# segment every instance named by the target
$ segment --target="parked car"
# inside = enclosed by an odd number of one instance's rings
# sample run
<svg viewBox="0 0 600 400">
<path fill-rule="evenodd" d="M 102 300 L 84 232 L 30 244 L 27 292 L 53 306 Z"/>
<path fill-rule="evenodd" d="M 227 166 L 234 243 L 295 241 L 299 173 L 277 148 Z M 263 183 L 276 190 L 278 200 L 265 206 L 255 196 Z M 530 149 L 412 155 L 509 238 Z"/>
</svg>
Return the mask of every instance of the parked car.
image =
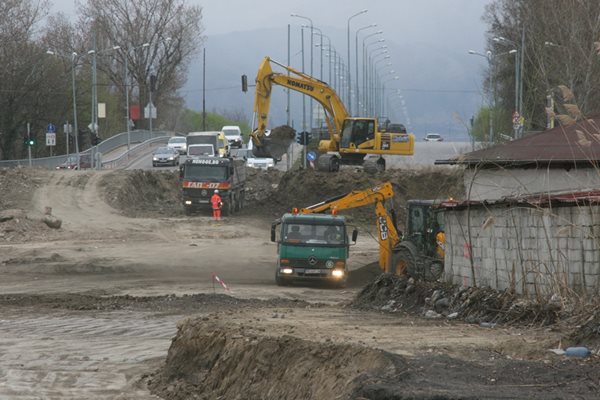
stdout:
<svg viewBox="0 0 600 400">
<path fill-rule="evenodd" d="M 177 136 L 169 139 L 167 146 L 176 150 L 181 154 L 186 154 L 187 150 L 186 138 L 181 136 Z"/>
<path fill-rule="evenodd" d="M 434 133 L 428 133 L 424 139 L 426 141 L 433 142 L 438 141 L 443 141 L 443 139 L 440 134 Z"/>
<path fill-rule="evenodd" d="M 56 167 L 57 170 L 63 169 L 78 170 L 77 155 L 71 155 L 67 157 L 66 161 Z M 92 167 L 91 163 L 91 159 L 89 154 L 80 154 L 79 165 L 80 169 L 87 169 Z"/>
<path fill-rule="evenodd" d="M 221 130 L 223 131 L 231 148 L 241 148 L 243 145 L 243 140 L 241 130 L 239 126 L 223 126 Z"/>
<path fill-rule="evenodd" d="M 154 152 L 152 156 L 152 161 L 153 167 L 164 165 L 170 165 L 174 166 L 179 165 L 179 152 L 173 148 L 167 147 L 158 147 Z"/>
<path fill-rule="evenodd" d="M 247 167 L 265 169 L 271 168 L 275 166 L 275 162 L 273 158 L 269 158 L 257 157 L 254 156 L 251 149 L 245 149 L 238 152 L 238 157 L 244 159 Z"/>
</svg>

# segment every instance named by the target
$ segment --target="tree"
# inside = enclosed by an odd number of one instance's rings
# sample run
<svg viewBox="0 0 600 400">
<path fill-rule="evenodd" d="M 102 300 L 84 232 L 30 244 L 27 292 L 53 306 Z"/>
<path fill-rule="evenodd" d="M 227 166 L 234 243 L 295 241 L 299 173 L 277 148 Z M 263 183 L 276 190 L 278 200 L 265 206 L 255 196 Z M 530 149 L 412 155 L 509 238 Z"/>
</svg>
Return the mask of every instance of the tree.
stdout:
<svg viewBox="0 0 600 400">
<path fill-rule="evenodd" d="M 62 100 L 56 96 L 61 82 L 53 73 L 52 69 L 48 68 L 50 61 L 43 44 L 40 39 L 41 22 L 47 14 L 48 8 L 47 2 L 40 0 L 2 0 L 0 4 L 0 90 L 2 94 L 0 98 L 0 151 L 2 158 L 21 158 L 24 153 L 22 137 L 26 132 L 26 124 L 30 122 L 32 134 L 37 135 L 43 132 L 47 123 L 53 121 L 54 116 L 61 111 Z M 45 147 L 39 146 L 33 147 L 34 154 L 45 151 Z"/>
<path fill-rule="evenodd" d="M 149 101 L 150 75 L 156 76 L 156 87 L 152 95 L 153 102 L 161 111 L 158 116 L 165 122 L 164 114 L 169 114 L 182 104 L 176 92 L 184 85 L 187 75 L 187 68 L 191 57 L 204 39 L 201 35 L 203 28 L 201 23 L 202 11 L 200 7 L 186 5 L 184 0 L 106 0 L 101 2 L 89 0 L 81 9 L 80 29 L 89 31 L 88 43 L 92 43 L 92 36 L 95 35 L 97 49 L 105 49 L 107 57 L 97 57 L 97 68 L 106 74 L 110 82 L 121 95 L 122 105 L 121 109 L 125 109 L 125 90 L 128 89 L 132 103 L 139 101 L 143 108 Z M 124 69 L 126 57 L 130 84 L 126 86 Z M 165 126 L 174 127 L 175 120 Z M 116 46 L 120 46 L 119 50 L 112 50 Z M 148 42 L 148 47 L 141 47 Z"/>
<path fill-rule="evenodd" d="M 496 54 L 510 49 L 507 44 L 509 41 L 524 49 L 523 70 L 523 113 L 529 129 L 540 130 L 546 126 L 546 96 L 556 93 L 556 88 L 560 85 L 565 85 L 573 91 L 578 100 L 578 104 L 583 114 L 597 113 L 600 107 L 600 61 L 595 53 L 594 42 L 600 38 L 600 3 L 592 0 L 497 0 L 487 6 L 484 19 L 489 25 L 488 48 Z M 505 57 L 498 60 L 499 64 L 494 79 L 497 84 L 498 105 L 504 110 L 514 109 L 514 61 L 515 57 Z M 504 42 L 493 41 L 498 37 L 503 37 L 509 40 Z M 508 120 L 502 124 L 510 124 Z"/>
</svg>

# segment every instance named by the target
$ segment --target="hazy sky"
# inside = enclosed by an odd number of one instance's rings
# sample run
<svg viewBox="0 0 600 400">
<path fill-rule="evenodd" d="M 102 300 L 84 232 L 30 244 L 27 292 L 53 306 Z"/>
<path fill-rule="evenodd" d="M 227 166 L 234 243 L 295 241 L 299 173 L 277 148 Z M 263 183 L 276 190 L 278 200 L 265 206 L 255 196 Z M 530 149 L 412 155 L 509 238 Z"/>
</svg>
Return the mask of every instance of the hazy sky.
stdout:
<svg viewBox="0 0 600 400">
<path fill-rule="evenodd" d="M 289 17 L 292 12 L 311 18 L 314 26 L 346 28 L 349 16 L 367 8 L 367 13 L 351 19 L 351 28 L 358 28 L 375 22 L 390 37 L 404 36 L 418 42 L 420 36 L 428 37 L 437 36 L 440 41 L 448 41 L 450 46 L 452 41 L 459 39 L 462 43 L 471 37 L 475 45 L 481 43 L 481 34 L 485 28 L 480 18 L 487 0 L 328 0 L 305 0 L 301 1 L 277 0 L 187 0 L 188 4 L 203 6 L 203 21 L 208 35 L 278 26 L 289 23 L 301 23 L 299 19 Z M 54 10 L 73 15 L 76 6 L 82 0 L 50 0 Z"/>
<path fill-rule="evenodd" d="M 294 13 L 311 18 L 314 26 L 322 29 L 323 33 L 337 38 L 334 46 L 344 57 L 347 51 L 346 38 L 348 18 L 364 9 L 368 11 L 351 19 L 350 40 L 353 47 L 356 30 L 371 24 L 378 24 L 376 29 L 385 32 L 380 36 L 407 49 L 412 55 L 413 61 L 435 63 L 437 68 L 463 68 L 472 79 L 469 83 L 461 82 L 462 87 L 456 88 L 452 81 L 438 82 L 433 84 L 446 89 L 480 90 L 482 77 L 481 73 L 487 66 L 484 58 L 469 56 L 466 50 L 484 51 L 486 26 L 481 19 L 486 5 L 492 0 L 306 0 L 300 1 L 278 0 L 187 0 L 188 4 L 200 5 L 203 9 L 203 22 L 208 48 L 212 37 L 238 31 L 251 31 L 261 28 L 273 28 L 282 29 L 289 24 L 296 27 L 308 24 L 307 20 L 289 16 Z M 68 15 L 74 15 L 76 5 L 83 0 L 50 0 L 54 12 L 63 12 Z M 463 110 L 465 115 L 475 112 L 483 100 L 480 94 L 474 94 L 468 110 Z M 413 87 L 410 77 L 404 76 L 399 84 L 405 88 Z M 404 62 L 401 55 L 395 55 L 391 61 L 396 64 Z M 452 58 L 459 61 L 458 65 L 443 65 L 445 61 Z M 397 70 L 403 69 L 400 65 L 391 67 Z M 433 65 L 428 65 L 423 71 L 429 71 Z M 414 70 L 415 75 L 420 72 L 418 65 Z M 423 119 L 431 120 L 430 116 L 423 115 Z M 363 30 L 363 34 L 374 30 Z M 263 54 L 269 54 L 270 50 L 265 50 Z"/>
</svg>

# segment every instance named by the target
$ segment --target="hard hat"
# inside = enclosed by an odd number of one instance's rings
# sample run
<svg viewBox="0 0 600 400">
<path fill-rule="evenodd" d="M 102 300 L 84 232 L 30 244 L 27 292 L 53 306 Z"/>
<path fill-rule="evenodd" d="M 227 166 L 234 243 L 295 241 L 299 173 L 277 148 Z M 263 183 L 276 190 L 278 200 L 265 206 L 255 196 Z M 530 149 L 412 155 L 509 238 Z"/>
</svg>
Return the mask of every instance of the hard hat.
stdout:
<svg viewBox="0 0 600 400">
<path fill-rule="evenodd" d="M 219 190 L 217 189 L 213 191 L 215 192 L 213 193 L 219 193 Z"/>
</svg>

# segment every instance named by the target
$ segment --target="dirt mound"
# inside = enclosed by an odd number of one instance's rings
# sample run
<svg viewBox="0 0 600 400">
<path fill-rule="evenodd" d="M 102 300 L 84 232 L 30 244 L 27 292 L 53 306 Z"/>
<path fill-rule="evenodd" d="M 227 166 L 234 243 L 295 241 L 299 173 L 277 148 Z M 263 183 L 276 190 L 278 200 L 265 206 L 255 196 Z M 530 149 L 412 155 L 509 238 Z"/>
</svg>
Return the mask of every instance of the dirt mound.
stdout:
<svg viewBox="0 0 600 400">
<path fill-rule="evenodd" d="M 8 168 L 0 169 L 0 210 L 13 208 L 26 209 L 30 208 L 34 192 L 46 182 L 47 182 L 50 172 L 42 169 L 32 168 L 14 167 L 16 168 Z"/>
<path fill-rule="evenodd" d="M 471 287 L 466 288 L 442 282 L 434 282 L 416 281 L 411 278 L 382 274 L 364 288 L 355 298 L 352 305 L 359 308 L 380 309 L 384 311 L 416 310 L 433 317 L 446 317 L 459 318 L 471 323 L 494 324 L 498 323 L 511 324 L 525 323 L 545 326 L 555 323 L 559 318 L 560 307 L 555 303 L 543 303 L 533 300 L 528 300 L 507 291 L 498 291 L 488 288 Z"/>
<path fill-rule="evenodd" d="M 50 240 L 57 237 L 59 233 L 45 224 L 41 220 L 43 210 L 34 211 L 32 201 L 35 191 L 47 182 L 52 172 L 46 170 L 33 168 L 16 167 L 12 168 L 0 169 L 0 242 L 22 242 L 35 240 L 39 241 Z"/>
<path fill-rule="evenodd" d="M 278 186 L 273 188 L 270 193 L 264 192 L 264 197 L 269 200 L 267 204 L 255 204 L 257 209 L 262 207 L 263 211 L 277 217 L 295 207 L 301 208 L 356 190 L 366 189 L 386 181 L 392 182 L 394 190 L 394 206 L 398 212 L 399 223 L 405 219 L 403 209 L 408 199 L 436 199 L 449 197 L 460 198 L 464 197 L 463 186 L 463 174 L 461 170 L 449 168 L 427 168 L 412 170 L 390 170 L 374 175 L 367 174 L 361 169 L 346 168 L 334 173 L 329 173 L 312 170 L 294 170 L 286 172 L 281 178 Z M 373 218 L 372 206 L 359 209 L 341 211 L 340 213 L 354 218 L 354 222 L 371 222 Z"/>
<path fill-rule="evenodd" d="M 179 183 L 179 176 L 177 171 L 170 171 L 120 170 L 108 174 L 102 177 L 100 184 L 102 188 L 105 201 L 114 208 L 122 211 L 124 215 L 131 217 L 153 217 L 178 216 L 183 214 L 181 207 L 181 199 Z"/>
<path fill-rule="evenodd" d="M 373 263 L 369 264 L 355 270 L 349 271 L 347 282 L 347 287 L 363 287 L 365 284 L 365 282 L 371 282 L 375 280 L 378 276 L 382 274 L 382 271 L 377 261 Z"/>
<path fill-rule="evenodd" d="M 246 196 L 245 198 L 247 205 L 246 211 L 251 213 L 252 209 L 270 200 L 270 198 L 276 190 L 283 175 L 283 172 L 272 168 L 267 170 L 252 168 L 247 168 Z"/>
<path fill-rule="evenodd" d="M 39 295 L 23 294 L 16 294 L 0 295 L 0 306 L 25 307 L 34 306 L 38 309 L 91 310 L 105 311 L 114 310 L 139 310 L 159 312 L 163 311 L 193 313 L 201 312 L 208 313 L 218 310 L 222 312 L 230 310 L 241 313 L 243 309 L 254 308 L 286 307 L 287 308 L 306 307 L 310 304 L 300 300 L 279 298 L 266 300 L 252 299 L 241 299 L 222 294 L 196 294 L 179 296 L 173 295 L 151 296 L 112 296 L 61 293 L 57 294 L 43 294 Z M 310 307 L 320 307 L 321 305 L 311 302 Z"/>
<path fill-rule="evenodd" d="M 374 376 L 383 376 L 405 368 L 402 360 L 382 351 L 351 345 L 312 342 L 290 336 L 276 337 L 265 336 L 249 327 L 223 329 L 217 324 L 207 323 L 208 317 L 201 319 L 189 319 L 179 323 L 177 335 L 169 350 L 165 366 L 151 381 L 150 386 L 155 393 L 166 399 L 174 400 L 195 398 L 204 399 L 226 398 L 231 399 L 312 399 L 355 398 L 352 394 L 369 383 L 369 379 Z"/>
<path fill-rule="evenodd" d="M 565 395 L 586 399 L 597 398 L 596 385 L 587 385 L 576 379 L 565 379 L 565 377 L 587 375 L 590 383 L 600 378 L 600 372 L 593 363 L 579 363 L 564 359 L 548 365 L 529 361 L 518 361 L 503 357 L 496 353 L 475 354 L 467 361 L 434 353 L 408 358 L 355 344 L 339 344 L 334 340 L 321 340 L 317 330 L 312 341 L 290 335 L 274 336 L 269 334 L 268 326 L 237 324 L 215 314 L 200 318 L 183 320 L 178 326 L 178 332 L 171 344 L 165 364 L 160 370 L 146 379 L 153 394 L 169 400 L 197 399 L 268 400 L 272 399 L 305 400 L 337 399 L 374 400 L 426 399 L 446 400 L 462 398 L 477 399 L 517 398 L 540 399 Z M 503 395 L 497 395 L 500 387 Z"/>
</svg>

